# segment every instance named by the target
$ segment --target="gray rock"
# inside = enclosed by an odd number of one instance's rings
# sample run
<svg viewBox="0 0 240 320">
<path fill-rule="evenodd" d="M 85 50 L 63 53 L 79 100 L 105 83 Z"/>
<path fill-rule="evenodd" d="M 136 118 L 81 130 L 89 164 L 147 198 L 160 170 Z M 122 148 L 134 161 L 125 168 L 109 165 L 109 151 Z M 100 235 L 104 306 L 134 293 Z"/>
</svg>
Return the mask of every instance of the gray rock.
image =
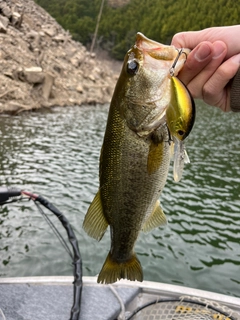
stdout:
<svg viewBox="0 0 240 320">
<path fill-rule="evenodd" d="M 41 29 L 45 32 L 44 33 L 51 37 L 54 37 L 55 36 L 57 32 L 55 26 L 51 25 L 45 25 L 41 27 L 43 28 Z"/>
<path fill-rule="evenodd" d="M 11 9 L 6 3 L 2 2 L 1 4 L 0 2 L 0 9 L 3 15 L 8 18 L 10 19 L 12 17 L 12 13 Z"/>
<path fill-rule="evenodd" d="M 44 99 L 48 101 L 51 93 L 52 87 L 54 83 L 54 77 L 50 74 L 46 73 L 48 74 L 45 74 L 44 81 L 42 88 L 42 94 Z"/>
<path fill-rule="evenodd" d="M 12 15 L 11 21 L 12 25 L 18 28 L 21 26 L 23 19 L 23 14 L 21 14 L 17 12 L 13 12 Z"/>
<path fill-rule="evenodd" d="M 39 84 L 44 82 L 45 76 L 44 71 L 43 73 L 42 68 L 38 67 L 32 67 L 30 68 L 26 68 L 21 71 L 20 77 L 22 81 L 25 81 L 29 83 L 30 84 Z"/>
<path fill-rule="evenodd" d="M 7 28 L 5 27 L 1 21 L 0 22 L 0 33 L 6 33 L 7 32 Z"/>
<path fill-rule="evenodd" d="M 35 109 L 43 107 L 78 105 L 92 103 L 102 104 L 110 102 L 113 91 L 116 81 L 116 74 L 112 72 L 112 68 L 106 67 L 106 62 L 102 63 L 98 58 L 98 54 L 91 55 L 81 43 L 74 41 L 68 31 L 66 31 L 45 11 L 32 0 L 19 0 L 15 1 L 5 0 L 0 0 L 0 107 L 0 113 L 17 113 L 26 110 Z"/>
<path fill-rule="evenodd" d="M 1 15 L 0 16 L 0 21 L 2 24 L 2 26 L 3 24 L 5 28 L 7 28 L 9 23 L 9 19 L 8 18 Z"/>
</svg>

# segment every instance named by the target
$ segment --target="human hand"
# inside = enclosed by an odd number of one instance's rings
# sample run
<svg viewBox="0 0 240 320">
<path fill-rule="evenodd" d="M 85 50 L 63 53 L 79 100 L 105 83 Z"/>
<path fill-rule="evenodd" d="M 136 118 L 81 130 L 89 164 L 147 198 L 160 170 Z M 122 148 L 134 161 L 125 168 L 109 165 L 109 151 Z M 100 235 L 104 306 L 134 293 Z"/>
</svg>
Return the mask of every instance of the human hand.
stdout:
<svg viewBox="0 0 240 320">
<path fill-rule="evenodd" d="M 240 66 L 240 44 L 239 40 L 240 29 L 240 25 L 236 26 L 224 27 L 216 27 L 193 32 L 184 32 L 176 34 L 172 40 L 172 44 L 177 48 L 185 47 L 193 50 L 188 56 L 187 61 L 179 75 L 179 77 L 187 86 L 194 98 L 202 98 L 207 104 L 221 108 L 224 111 L 230 111 L 230 90 L 229 81 L 234 77 Z"/>
</svg>

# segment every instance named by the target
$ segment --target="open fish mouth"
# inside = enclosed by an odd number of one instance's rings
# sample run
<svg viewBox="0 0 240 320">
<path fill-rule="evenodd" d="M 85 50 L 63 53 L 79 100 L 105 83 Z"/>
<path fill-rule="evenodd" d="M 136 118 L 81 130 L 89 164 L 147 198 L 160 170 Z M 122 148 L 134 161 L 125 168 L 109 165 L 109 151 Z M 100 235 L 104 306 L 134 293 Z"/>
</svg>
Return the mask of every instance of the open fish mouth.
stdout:
<svg viewBox="0 0 240 320">
<path fill-rule="evenodd" d="M 148 38 L 140 32 L 138 32 L 136 36 L 136 40 L 135 45 L 141 50 L 145 52 L 149 52 L 156 51 L 156 52 L 160 51 L 164 48 L 170 46 L 166 46 L 161 44 L 160 43 Z M 171 57 L 166 57 L 167 60 L 171 60 L 173 57 L 169 56 Z"/>
<path fill-rule="evenodd" d="M 177 75 L 179 71 L 181 69 L 187 58 L 187 57 L 191 50 L 187 48 L 181 48 L 180 50 L 176 48 L 173 46 L 164 45 L 148 38 L 141 33 L 139 31 L 136 36 L 136 38 L 135 47 L 139 49 L 145 56 L 145 63 L 147 62 L 150 64 L 151 61 L 146 57 L 149 56 L 156 60 L 164 60 L 168 61 L 173 60 L 174 68 L 174 75 Z"/>
</svg>

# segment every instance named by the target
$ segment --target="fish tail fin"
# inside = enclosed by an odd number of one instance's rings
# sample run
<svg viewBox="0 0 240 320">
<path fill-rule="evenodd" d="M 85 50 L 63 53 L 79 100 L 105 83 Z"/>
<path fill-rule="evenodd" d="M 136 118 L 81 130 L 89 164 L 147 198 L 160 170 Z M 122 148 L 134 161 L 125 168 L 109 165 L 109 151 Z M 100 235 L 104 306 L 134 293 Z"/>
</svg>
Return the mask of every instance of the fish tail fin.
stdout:
<svg viewBox="0 0 240 320">
<path fill-rule="evenodd" d="M 97 281 L 99 283 L 103 283 L 107 284 L 116 282 L 118 280 L 122 279 L 127 279 L 133 281 L 137 280 L 138 281 L 143 281 L 143 274 L 141 265 L 138 259 L 134 253 L 131 258 L 128 261 L 124 262 L 120 262 L 114 261 L 110 252 L 109 253 L 103 266 L 99 274 Z"/>
</svg>

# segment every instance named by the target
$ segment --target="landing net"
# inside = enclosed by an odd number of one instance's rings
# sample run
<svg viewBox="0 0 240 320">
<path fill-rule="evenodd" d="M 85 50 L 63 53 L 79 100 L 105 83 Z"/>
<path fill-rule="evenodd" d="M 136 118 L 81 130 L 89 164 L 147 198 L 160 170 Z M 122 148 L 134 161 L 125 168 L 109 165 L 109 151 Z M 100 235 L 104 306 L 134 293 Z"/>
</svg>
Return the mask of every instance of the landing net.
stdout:
<svg viewBox="0 0 240 320">
<path fill-rule="evenodd" d="M 152 304 L 144 307 L 139 310 L 135 315 L 130 317 L 131 319 L 152 320 L 176 320 L 180 319 L 203 320 L 211 320 L 215 319 L 222 320 L 240 320 L 240 315 L 237 311 L 231 310 L 226 306 L 222 306 L 218 303 L 201 298 L 185 296 L 176 301 L 166 301 L 168 300 L 160 301 L 156 301 Z"/>
</svg>

